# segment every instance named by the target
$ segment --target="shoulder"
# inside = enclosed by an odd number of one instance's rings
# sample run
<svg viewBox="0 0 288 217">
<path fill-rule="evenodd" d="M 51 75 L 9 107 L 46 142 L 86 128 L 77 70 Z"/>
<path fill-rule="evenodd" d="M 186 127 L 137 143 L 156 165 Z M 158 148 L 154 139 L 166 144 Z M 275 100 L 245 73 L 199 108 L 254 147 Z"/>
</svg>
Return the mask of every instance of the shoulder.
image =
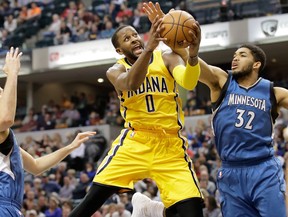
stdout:
<svg viewBox="0 0 288 217">
<path fill-rule="evenodd" d="M 124 65 L 119 63 L 115 63 L 114 65 L 107 69 L 109 70 L 106 71 L 106 75 L 108 76 L 112 76 L 110 75 L 121 72 L 125 72 L 126 70 L 125 66 Z"/>
<path fill-rule="evenodd" d="M 277 105 L 278 103 L 281 107 L 281 103 L 284 101 L 288 101 L 288 90 L 284 88 L 280 87 L 274 87 L 274 91 L 277 102 Z M 285 105 L 284 107 L 286 107 Z"/>
</svg>

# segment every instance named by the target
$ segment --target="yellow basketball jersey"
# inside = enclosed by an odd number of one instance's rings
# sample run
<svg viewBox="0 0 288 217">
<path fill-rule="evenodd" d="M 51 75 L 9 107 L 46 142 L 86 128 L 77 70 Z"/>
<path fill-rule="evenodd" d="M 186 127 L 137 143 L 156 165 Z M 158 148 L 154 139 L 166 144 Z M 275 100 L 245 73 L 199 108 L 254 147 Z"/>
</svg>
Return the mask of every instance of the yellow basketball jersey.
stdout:
<svg viewBox="0 0 288 217">
<path fill-rule="evenodd" d="M 184 126 L 184 115 L 182 109 L 182 103 L 179 94 L 176 82 L 166 67 L 162 58 L 162 52 L 159 50 L 154 51 L 149 65 L 147 74 L 145 79 L 141 86 L 135 91 L 122 91 L 120 97 L 120 108 L 121 114 L 125 121 L 125 127 L 137 130 L 145 129 L 150 130 L 178 131 L 180 129 Z M 132 66 L 126 61 L 125 57 L 117 61 L 118 63 L 124 65 L 128 71 Z"/>
</svg>

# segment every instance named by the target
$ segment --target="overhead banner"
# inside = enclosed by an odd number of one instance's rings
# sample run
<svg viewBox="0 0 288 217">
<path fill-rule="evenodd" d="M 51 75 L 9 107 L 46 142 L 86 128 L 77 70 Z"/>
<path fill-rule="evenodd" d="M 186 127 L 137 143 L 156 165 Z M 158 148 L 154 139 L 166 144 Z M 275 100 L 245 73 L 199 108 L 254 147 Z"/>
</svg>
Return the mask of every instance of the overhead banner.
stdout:
<svg viewBox="0 0 288 217">
<path fill-rule="evenodd" d="M 248 20 L 248 34 L 249 34 L 248 38 L 249 42 L 262 42 L 274 40 L 276 41 L 278 40 L 285 39 L 285 36 L 288 36 L 288 14 L 282 14 L 284 15 L 279 15 L 269 16 L 257 18 L 252 18 Z"/>
<path fill-rule="evenodd" d="M 81 64 L 89 62 L 94 62 L 95 64 L 98 62 L 108 61 L 109 60 L 114 61 L 118 56 L 112 44 L 110 39 L 104 39 L 98 40 L 64 45 L 58 46 L 54 46 L 46 48 L 38 49 L 33 50 L 33 70 L 50 69 L 76 64 Z"/>
<path fill-rule="evenodd" d="M 226 46 L 230 44 L 230 26 L 228 22 L 224 22 L 226 23 L 220 23 L 204 25 L 201 28 L 201 37 L 202 35 L 201 42 L 201 47 L 212 46 Z"/>
</svg>

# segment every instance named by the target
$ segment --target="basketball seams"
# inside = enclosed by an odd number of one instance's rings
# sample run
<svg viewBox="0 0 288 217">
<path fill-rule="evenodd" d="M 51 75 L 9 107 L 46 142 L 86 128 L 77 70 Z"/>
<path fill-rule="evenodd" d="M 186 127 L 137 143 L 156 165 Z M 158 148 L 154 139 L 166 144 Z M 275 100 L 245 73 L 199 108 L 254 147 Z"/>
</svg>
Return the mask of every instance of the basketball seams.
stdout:
<svg viewBox="0 0 288 217">
<path fill-rule="evenodd" d="M 182 15 L 183 12 L 181 10 L 179 17 L 178 16 L 178 21 L 176 25 L 177 25 L 177 27 L 175 31 L 176 31 L 174 37 L 174 43 L 173 48 L 176 48 L 178 34 L 178 30 L 180 23 Z"/>
<path fill-rule="evenodd" d="M 185 40 L 189 42 L 189 31 L 193 31 L 195 29 L 191 27 L 193 26 L 193 24 L 195 21 L 194 17 L 192 16 L 188 13 L 184 11 L 175 10 L 165 15 L 162 24 L 165 28 L 163 32 L 161 33 L 161 37 L 164 37 L 168 39 L 167 42 L 163 42 L 166 44 L 172 48 L 172 49 L 180 47 L 182 47 L 182 41 Z"/>
<path fill-rule="evenodd" d="M 195 20 L 192 18 L 188 18 L 190 19 L 187 19 L 182 22 L 183 24 L 182 23 L 182 28 L 181 28 L 183 36 L 184 36 L 185 40 L 189 42 L 189 41 L 185 33 L 185 28 L 187 28 L 191 30 L 195 30 L 193 28 L 192 29 L 190 25 L 188 26 L 184 25 L 191 20 L 194 22 Z"/>
<path fill-rule="evenodd" d="M 164 37 L 171 31 L 172 31 L 175 24 L 175 22 L 174 24 L 175 19 L 171 14 L 167 14 L 172 18 L 172 23 L 168 22 L 170 23 L 162 23 L 165 24 L 172 24 L 171 27 L 163 36 Z"/>
</svg>

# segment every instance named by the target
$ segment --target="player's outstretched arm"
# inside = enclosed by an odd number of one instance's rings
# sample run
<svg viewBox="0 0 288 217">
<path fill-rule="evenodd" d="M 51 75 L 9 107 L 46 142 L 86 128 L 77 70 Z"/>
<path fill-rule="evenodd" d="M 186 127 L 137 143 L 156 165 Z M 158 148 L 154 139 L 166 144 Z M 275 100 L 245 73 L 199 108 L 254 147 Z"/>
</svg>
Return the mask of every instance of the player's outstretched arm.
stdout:
<svg viewBox="0 0 288 217">
<path fill-rule="evenodd" d="M 112 67 L 107 70 L 106 74 L 109 80 L 113 85 L 117 91 L 133 90 L 137 90 L 143 82 L 146 76 L 150 60 L 152 56 L 154 49 L 158 46 L 160 41 L 165 40 L 159 36 L 158 28 L 161 23 L 161 19 L 157 16 L 156 17 L 152 24 L 149 34 L 149 38 L 144 49 L 143 48 L 142 52 L 135 62 L 134 62 L 129 71 L 126 71 L 125 67 L 120 64 L 116 64 Z M 119 48 L 118 51 L 119 54 L 123 55 L 122 49 Z M 139 37 L 139 33 L 135 32 Z M 139 42 L 140 44 L 140 39 Z"/>
<path fill-rule="evenodd" d="M 90 136 L 92 136 L 96 134 L 96 132 L 88 131 L 86 132 L 78 133 L 76 137 L 71 144 L 68 145 L 54 152 L 39 158 L 35 159 L 27 152 L 21 148 L 21 152 L 23 160 L 24 169 L 28 172 L 34 175 L 38 175 L 56 165 L 72 152 L 74 150 L 80 146 L 80 145 L 88 140 Z"/>
<path fill-rule="evenodd" d="M 197 21 L 193 25 L 193 30 L 189 31 L 189 35 L 191 39 L 189 44 L 185 41 L 189 47 L 187 54 L 187 58 L 184 62 L 184 58 L 175 50 L 174 52 L 164 52 L 163 55 L 166 65 L 170 72 L 172 72 L 174 78 L 178 84 L 186 89 L 191 90 L 195 88 L 198 82 L 200 74 L 200 66 L 198 60 L 198 54 L 200 45 L 201 37 L 201 31 L 200 26 Z M 181 50 L 186 51 L 186 49 L 178 49 Z"/>
<path fill-rule="evenodd" d="M 221 89 L 227 78 L 227 73 L 223 70 L 217 67 L 208 64 L 203 60 L 199 58 L 198 60 L 200 65 L 201 71 L 200 78 L 199 76 L 199 81 L 205 84 L 212 90 L 218 89 L 217 90 Z M 159 3 L 154 3 L 150 2 L 147 4 L 148 3 L 143 4 L 143 8 L 149 19 L 149 20 L 153 20 L 155 16 L 159 15 L 163 16 L 165 15 L 161 9 L 161 7 Z M 189 57 L 196 57 L 196 54 L 198 54 L 199 47 L 195 46 L 195 44 L 191 46 L 190 45 L 189 49 L 182 49 L 172 50 L 175 52 L 182 57 L 182 58 L 185 62 L 188 61 Z M 200 23 L 196 22 L 193 25 L 193 29 L 197 31 L 197 26 Z M 197 64 L 197 60 L 194 59 L 196 58 L 191 58 L 195 61 L 189 63 L 193 64 Z M 196 31 L 192 31 L 193 34 Z M 183 42 L 186 43 L 188 42 Z M 197 41 L 196 44 L 198 43 Z"/>
<path fill-rule="evenodd" d="M 5 62 L 3 69 L 3 72 L 7 75 L 6 82 L 4 88 L 5 89 L 0 88 L 0 106 L 1 110 L 0 115 L 0 132 L 7 131 L 9 127 L 10 127 L 14 124 L 14 120 L 16 112 L 17 92 L 17 84 L 18 76 L 20 69 L 20 58 L 23 52 L 19 52 L 18 48 L 14 49 L 12 46 L 9 51 L 6 55 Z M 1 139 L 0 137 L 0 141 L 1 143 Z"/>
</svg>

